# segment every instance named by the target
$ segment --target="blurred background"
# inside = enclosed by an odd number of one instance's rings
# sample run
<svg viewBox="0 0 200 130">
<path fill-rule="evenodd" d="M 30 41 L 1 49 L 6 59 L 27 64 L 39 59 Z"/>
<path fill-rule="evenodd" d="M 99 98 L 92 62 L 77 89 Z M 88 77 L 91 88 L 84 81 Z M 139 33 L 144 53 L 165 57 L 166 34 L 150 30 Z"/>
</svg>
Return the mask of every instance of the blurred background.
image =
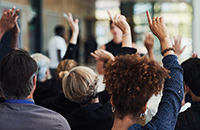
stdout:
<svg viewBox="0 0 200 130">
<path fill-rule="evenodd" d="M 194 51 L 200 54 L 200 38 L 198 37 L 200 34 L 200 19 L 199 15 L 200 11 L 200 0 L 0 0 L 0 16 L 6 10 L 10 8 L 14 5 L 21 10 L 19 16 L 19 23 L 21 31 L 20 40 L 20 46 L 26 49 L 31 53 L 40 52 L 48 56 L 48 41 L 54 34 L 53 29 L 58 24 L 64 25 L 66 30 L 66 38 L 69 42 L 70 34 L 70 30 L 67 21 L 63 15 L 63 13 L 71 12 L 74 16 L 74 17 L 79 19 L 80 33 L 78 42 L 79 46 L 77 57 L 78 64 L 95 66 L 95 59 L 86 56 L 86 41 L 93 36 L 98 48 L 112 39 L 112 34 L 110 33 L 109 22 L 109 18 L 106 11 L 109 10 L 113 16 L 120 13 L 126 16 L 131 26 L 133 35 L 133 39 L 139 51 L 143 53 L 147 52 L 143 44 L 145 33 L 150 32 L 145 13 L 146 10 L 150 11 L 152 16 L 164 16 L 164 19 L 169 31 L 171 38 L 178 35 L 182 36 L 182 46 L 188 45 L 179 59 L 181 61 L 189 57 L 193 51 Z M 160 50 L 158 39 L 155 38 L 154 52 L 157 60 L 161 59 Z M 0 47 L 1 51 L 0 50 L 1 56 L 5 55 L 9 49 L 5 49 L 10 45 L 1 43 Z M 4 37 L 2 41 L 10 41 L 9 34 Z"/>
</svg>

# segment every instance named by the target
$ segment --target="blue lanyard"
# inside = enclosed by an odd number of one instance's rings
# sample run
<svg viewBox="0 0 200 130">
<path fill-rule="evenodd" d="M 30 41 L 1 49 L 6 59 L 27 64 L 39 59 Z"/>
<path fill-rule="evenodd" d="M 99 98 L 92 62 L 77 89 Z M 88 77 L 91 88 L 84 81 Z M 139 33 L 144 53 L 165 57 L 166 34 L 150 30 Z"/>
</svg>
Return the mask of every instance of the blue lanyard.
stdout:
<svg viewBox="0 0 200 130">
<path fill-rule="evenodd" d="M 26 104 L 34 104 L 34 102 L 29 100 L 21 99 L 17 100 L 13 99 L 8 99 L 4 101 L 6 102 L 4 103 L 13 103 Z"/>
</svg>

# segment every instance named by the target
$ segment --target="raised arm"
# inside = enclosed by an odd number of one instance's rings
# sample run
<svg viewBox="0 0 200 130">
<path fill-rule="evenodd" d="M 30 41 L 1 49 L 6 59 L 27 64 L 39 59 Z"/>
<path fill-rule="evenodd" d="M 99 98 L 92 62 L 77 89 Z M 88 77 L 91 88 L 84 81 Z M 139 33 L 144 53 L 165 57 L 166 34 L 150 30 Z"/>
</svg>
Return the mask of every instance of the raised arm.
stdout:
<svg viewBox="0 0 200 130">
<path fill-rule="evenodd" d="M 68 17 L 67 19 L 71 29 L 72 29 L 72 35 L 69 42 L 69 45 L 65 54 L 65 55 L 62 60 L 69 59 L 74 59 L 75 57 L 76 52 L 77 48 L 77 40 L 79 33 L 79 21 L 80 20 L 76 19 L 74 21 L 73 16 L 71 13 L 68 13 Z"/>
<path fill-rule="evenodd" d="M 154 51 L 153 52 L 154 44 L 154 35 L 153 37 L 152 33 L 148 32 L 150 33 L 148 33 L 145 35 L 145 39 L 144 44 L 148 52 L 148 55 L 150 59 L 155 60 Z"/>
<path fill-rule="evenodd" d="M 18 18 L 18 14 L 19 10 L 18 8 L 15 12 L 15 7 L 13 7 L 13 8 L 6 12 L 5 11 L 0 20 L 0 40 L 1 40 L 4 34 L 12 29 L 15 25 Z"/>
<path fill-rule="evenodd" d="M 171 76 L 165 80 L 163 94 L 161 101 L 159 104 L 158 111 L 157 113 L 148 124 L 143 127 L 149 126 L 157 129 L 170 130 L 174 129 L 179 111 L 180 110 L 184 92 L 183 87 L 183 71 L 179 64 L 177 60 L 177 58 L 174 54 L 172 47 L 172 45 L 170 41 L 169 34 L 165 25 L 162 17 L 154 17 L 152 22 L 149 12 L 147 12 L 147 17 L 149 22 L 149 26 L 153 33 L 157 36 L 160 41 L 162 51 L 164 56 L 163 61 L 164 67 L 170 71 L 169 75 Z"/>
<path fill-rule="evenodd" d="M 174 45 L 173 46 L 175 50 L 175 54 L 178 56 L 180 56 L 186 47 L 186 45 L 183 47 L 181 47 L 182 39 L 182 37 L 178 36 L 176 37 L 174 37 Z"/>
<path fill-rule="evenodd" d="M 16 22 L 14 27 L 10 30 L 12 36 L 11 43 L 11 50 L 14 49 L 18 49 L 19 47 L 19 36 L 20 30 L 17 22 Z"/>
</svg>

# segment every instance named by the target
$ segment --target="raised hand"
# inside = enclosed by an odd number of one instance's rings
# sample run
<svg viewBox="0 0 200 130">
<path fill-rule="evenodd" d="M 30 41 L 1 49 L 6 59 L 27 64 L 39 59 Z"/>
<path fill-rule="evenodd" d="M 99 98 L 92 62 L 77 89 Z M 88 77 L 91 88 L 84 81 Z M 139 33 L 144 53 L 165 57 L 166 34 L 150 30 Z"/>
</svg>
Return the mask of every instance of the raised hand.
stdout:
<svg viewBox="0 0 200 130">
<path fill-rule="evenodd" d="M 12 36 L 16 36 L 17 35 L 18 36 L 20 32 L 20 30 L 17 22 L 15 22 L 15 26 L 10 30 L 10 32 Z"/>
<path fill-rule="evenodd" d="M 126 17 L 122 15 L 116 14 L 114 18 L 112 17 L 109 11 L 108 10 L 108 14 L 109 16 L 111 21 L 118 27 L 119 27 L 122 32 L 123 32 L 122 47 L 127 47 L 132 48 L 132 43 L 131 32 L 130 27 L 126 20 Z"/>
<path fill-rule="evenodd" d="M 127 23 L 126 18 L 125 16 L 118 14 L 116 14 L 114 18 L 112 17 L 109 11 L 108 10 L 108 14 L 110 18 L 110 19 L 116 26 L 120 28 L 120 30 L 124 33 L 122 34 L 131 33 L 129 24 Z"/>
<path fill-rule="evenodd" d="M 145 38 L 144 45 L 146 48 L 147 49 L 149 58 L 153 60 L 155 59 L 153 48 L 154 48 L 154 37 L 151 32 L 150 32 L 146 34 Z"/>
<path fill-rule="evenodd" d="M 149 26 L 154 35 L 156 35 L 160 41 L 161 46 L 162 50 L 162 51 L 166 51 L 163 56 L 169 55 L 170 54 L 174 54 L 174 53 L 171 49 L 169 50 L 166 49 L 172 48 L 172 44 L 171 44 L 168 31 L 164 23 L 163 18 L 164 17 L 154 17 L 152 21 L 149 11 L 148 13 L 148 10 L 146 13 L 149 24 Z"/>
<path fill-rule="evenodd" d="M 10 31 L 15 25 L 18 18 L 18 14 L 19 10 L 18 8 L 15 12 L 15 7 L 13 7 L 13 8 L 3 14 L 0 20 L 0 25 L 1 33 L 4 33 Z"/>
<path fill-rule="evenodd" d="M 178 56 L 182 54 L 182 53 L 186 47 L 186 44 L 182 49 L 181 46 L 182 37 L 178 36 L 176 37 L 174 37 L 174 45 L 173 46 L 175 50 L 175 54 Z"/>
<path fill-rule="evenodd" d="M 97 60 L 100 60 L 105 62 L 106 61 L 110 60 L 114 60 L 114 56 L 109 52 L 105 50 L 101 49 L 97 50 L 93 53 L 90 54 Z"/>
<path fill-rule="evenodd" d="M 149 53 L 150 50 L 151 51 L 153 51 L 154 45 L 154 37 L 151 32 L 150 32 L 146 34 L 145 38 L 144 45 Z"/>
<path fill-rule="evenodd" d="M 74 33 L 78 34 L 79 32 L 79 24 L 78 26 L 79 20 L 77 19 L 73 20 L 73 17 L 71 13 L 68 13 L 68 21 L 73 33 Z"/>
<path fill-rule="evenodd" d="M 192 58 L 196 58 L 194 57 L 198 58 L 198 54 L 194 52 L 193 52 L 191 56 Z"/>
</svg>

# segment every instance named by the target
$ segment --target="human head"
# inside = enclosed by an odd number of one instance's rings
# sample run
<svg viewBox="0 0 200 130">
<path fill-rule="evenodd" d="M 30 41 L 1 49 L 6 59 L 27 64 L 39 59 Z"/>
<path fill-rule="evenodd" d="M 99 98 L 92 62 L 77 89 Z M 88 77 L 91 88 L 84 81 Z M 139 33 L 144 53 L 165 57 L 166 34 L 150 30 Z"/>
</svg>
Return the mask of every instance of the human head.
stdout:
<svg viewBox="0 0 200 130">
<path fill-rule="evenodd" d="M 57 81 L 61 84 L 59 85 L 62 85 L 62 81 L 64 76 L 65 76 L 66 72 L 67 74 L 68 72 L 69 71 L 73 68 L 77 66 L 77 62 L 75 60 L 67 59 L 66 60 L 62 60 L 57 67 L 56 72 L 56 77 Z"/>
<path fill-rule="evenodd" d="M 54 29 L 55 36 L 56 35 L 60 35 L 58 36 L 64 37 L 65 31 L 65 29 L 63 25 L 57 25 Z"/>
<path fill-rule="evenodd" d="M 79 66 L 72 69 L 68 72 L 63 79 L 63 84 L 62 84 L 64 95 L 65 93 L 65 97 L 72 101 L 76 102 L 82 105 L 90 104 L 93 99 L 97 98 L 97 76 L 93 70 L 87 67 Z"/>
<path fill-rule="evenodd" d="M 200 77 L 200 59 L 198 58 L 190 58 L 188 59 L 181 64 L 181 68 L 182 66 L 184 73 L 183 71 L 183 75 L 184 81 L 185 83 L 196 96 L 200 96 L 200 79 L 199 81 Z"/>
<path fill-rule="evenodd" d="M 47 77 L 48 73 L 47 72 L 49 69 L 50 59 L 46 56 L 40 53 L 35 53 L 30 56 L 36 61 L 38 67 L 38 71 L 37 78 L 40 82 L 41 81 L 46 77 Z"/>
<path fill-rule="evenodd" d="M 122 56 L 117 56 L 114 61 L 109 61 L 106 65 L 104 72 L 104 81 L 106 85 L 106 90 L 108 90 L 111 95 L 111 101 L 112 105 L 116 108 L 115 114 L 117 118 L 122 119 L 126 116 L 131 116 L 132 118 L 137 117 L 146 110 L 145 106 L 150 97 L 154 94 L 158 94 L 161 90 L 164 80 L 168 75 L 168 71 L 153 60 L 151 60 L 145 56 L 141 57 L 137 55 L 120 55 Z"/>
<path fill-rule="evenodd" d="M 110 30 L 114 38 L 117 37 L 122 37 L 122 35 L 123 35 L 121 30 L 115 25 L 114 24 L 111 20 L 110 23 Z"/>
<path fill-rule="evenodd" d="M 34 89 L 36 80 L 35 76 L 36 76 L 37 69 L 37 65 L 34 59 L 31 58 L 27 51 L 20 49 L 22 50 L 17 50 L 13 51 L 7 55 L 3 58 L 0 64 L 0 87 L 3 93 L 5 99 L 26 99 Z"/>
</svg>

